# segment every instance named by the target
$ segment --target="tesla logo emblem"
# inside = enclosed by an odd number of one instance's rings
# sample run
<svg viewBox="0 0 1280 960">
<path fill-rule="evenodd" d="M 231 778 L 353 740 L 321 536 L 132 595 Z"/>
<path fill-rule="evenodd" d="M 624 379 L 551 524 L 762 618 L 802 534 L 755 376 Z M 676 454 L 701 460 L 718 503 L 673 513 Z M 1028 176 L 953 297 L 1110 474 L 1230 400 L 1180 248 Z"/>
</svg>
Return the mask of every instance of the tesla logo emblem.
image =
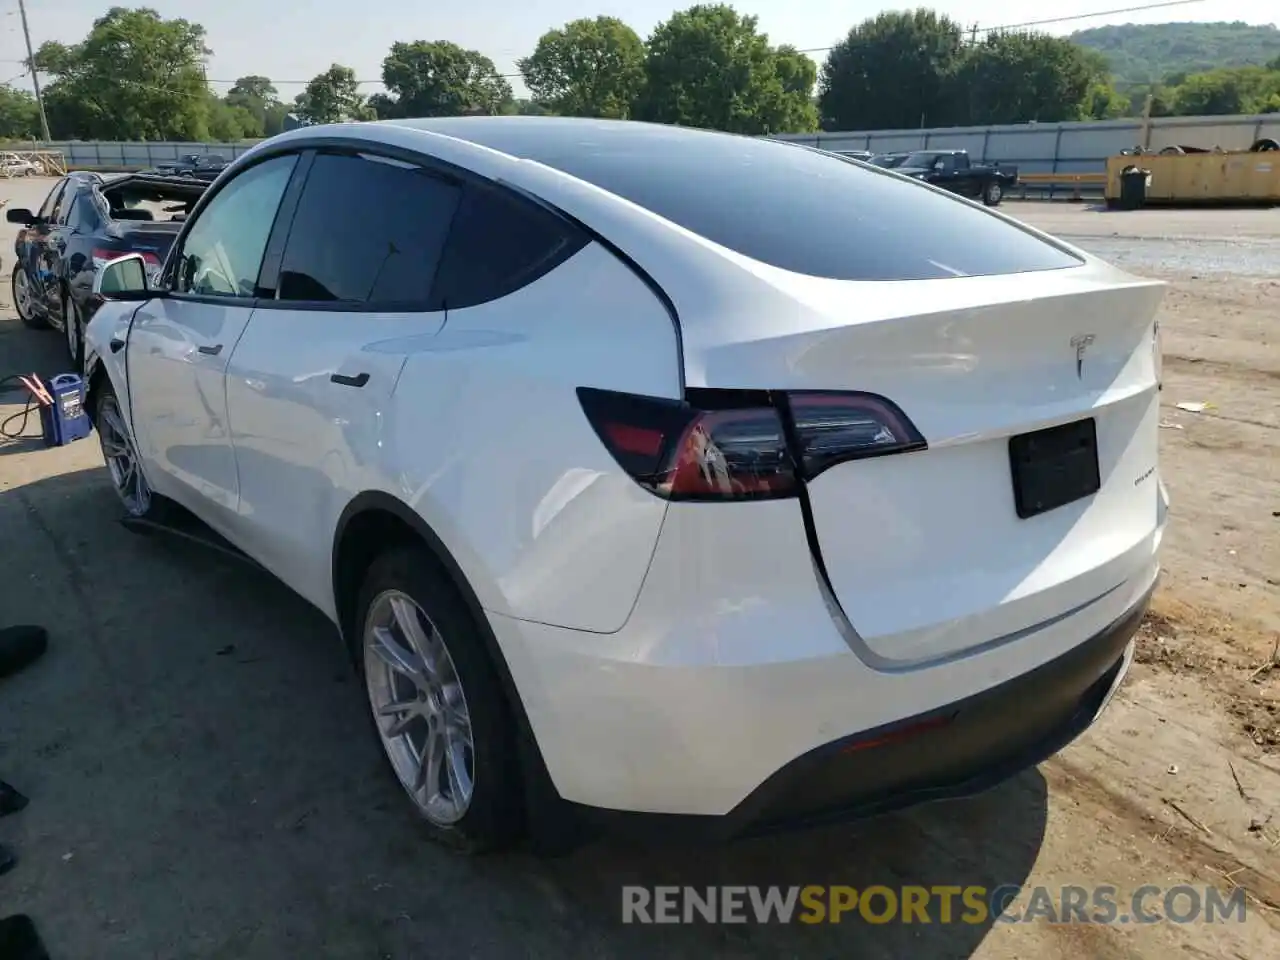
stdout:
<svg viewBox="0 0 1280 960">
<path fill-rule="evenodd" d="M 1070 345 L 1075 349 L 1076 365 L 1076 369 L 1078 378 L 1082 378 L 1083 363 L 1086 350 L 1095 340 L 1095 335 L 1091 334 L 1082 334 L 1071 337 Z"/>
</svg>

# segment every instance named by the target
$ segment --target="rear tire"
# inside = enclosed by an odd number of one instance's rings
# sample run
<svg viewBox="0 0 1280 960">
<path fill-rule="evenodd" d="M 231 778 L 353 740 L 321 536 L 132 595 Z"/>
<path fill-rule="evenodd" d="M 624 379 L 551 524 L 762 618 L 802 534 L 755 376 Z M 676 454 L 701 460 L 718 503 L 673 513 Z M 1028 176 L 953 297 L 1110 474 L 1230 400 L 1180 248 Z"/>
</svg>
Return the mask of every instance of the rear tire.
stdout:
<svg viewBox="0 0 1280 960">
<path fill-rule="evenodd" d="M 1003 198 L 1003 190 L 1002 185 L 998 182 L 993 181 L 984 188 L 982 199 L 984 205 L 991 207 L 998 206 Z"/>
<path fill-rule="evenodd" d="M 46 319 L 36 315 L 34 308 L 34 290 L 22 264 L 18 262 L 14 267 L 11 277 L 11 295 L 14 306 L 19 318 L 24 325 L 31 329 L 49 329 L 49 325 Z"/>
<path fill-rule="evenodd" d="M 72 372 L 80 376 L 84 376 L 84 327 L 79 308 L 72 297 L 64 294 L 63 305 L 63 315 L 64 331 L 69 356 L 73 365 Z"/>
<path fill-rule="evenodd" d="M 513 715 L 472 614 L 442 567 L 425 548 L 406 546 L 381 555 L 368 570 L 356 604 L 354 659 L 365 687 L 373 730 L 391 769 L 432 839 L 462 853 L 475 854 L 509 847 L 524 835 L 523 787 Z"/>
<path fill-rule="evenodd" d="M 152 491 L 144 474 L 134 441 L 123 414 L 113 385 L 105 379 L 98 390 L 94 408 L 94 423 L 113 488 L 130 518 L 158 521 L 163 517 L 166 501 Z"/>
</svg>

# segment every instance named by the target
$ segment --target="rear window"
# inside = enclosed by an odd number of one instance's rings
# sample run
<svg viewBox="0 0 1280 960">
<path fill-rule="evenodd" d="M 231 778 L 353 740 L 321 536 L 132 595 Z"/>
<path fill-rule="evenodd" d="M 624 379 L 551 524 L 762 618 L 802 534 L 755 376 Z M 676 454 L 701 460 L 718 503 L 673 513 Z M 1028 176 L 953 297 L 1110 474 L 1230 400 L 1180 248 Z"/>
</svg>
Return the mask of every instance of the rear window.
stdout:
<svg viewBox="0 0 1280 960">
<path fill-rule="evenodd" d="M 703 136 L 698 150 L 672 149 L 657 157 L 604 148 L 555 157 L 550 164 L 631 201 L 707 239 L 763 263 L 802 274 L 842 280 L 910 280 L 1033 272 L 1079 266 L 1078 258 L 989 213 L 943 193 L 812 150 L 744 138 Z"/>
<path fill-rule="evenodd" d="M 848 280 L 906 280 L 1031 272 L 1079 266 L 1080 260 L 1060 248 L 974 205 L 915 183 L 815 150 L 779 142 L 661 125 L 562 118 L 476 117 L 392 121 L 451 135 L 559 169 L 631 201 L 718 244 L 759 261 L 802 274 Z"/>
</svg>

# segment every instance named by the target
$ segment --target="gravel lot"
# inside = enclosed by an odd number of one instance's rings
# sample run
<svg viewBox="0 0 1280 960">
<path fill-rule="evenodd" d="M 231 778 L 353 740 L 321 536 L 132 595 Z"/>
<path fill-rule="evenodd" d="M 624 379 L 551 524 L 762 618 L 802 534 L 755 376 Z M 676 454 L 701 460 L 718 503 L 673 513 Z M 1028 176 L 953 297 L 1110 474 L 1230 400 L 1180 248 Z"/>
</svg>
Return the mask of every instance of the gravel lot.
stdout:
<svg viewBox="0 0 1280 960">
<path fill-rule="evenodd" d="M 0 621 L 42 621 L 53 631 L 46 660 L 0 688 L 0 773 L 33 797 L 28 810 L 0 822 L 0 840 L 18 850 L 22 863 L 0 882 L 0 914 L 21 910 L 35 915 L 57 960 L 137 958 L 705 957 L 980 958 L 1259 958 L 1280 955 L 1280 669 L 1265 670 L 1280 623 L 1280 211 L 1147 211 L 1121 215 L 1081 207 L 1010 203 L 1003 210 L 1172 283 L 1162 317 L 1167 355 L 1163 467 L 1174 503 L 1166 572 L 1131 680 L 1098 726 L 1059 757 L 982 797 L 843 828 L 752 842 L 716 851 L 595 846 L 554 862 L 519 854 L 466 862 L 423 842 L 366 729 L 363 701 L 327 622 L 279 585 L 214 556 L 123 530 L 94 440 L 47 452 L 31 443 L 0 444 Z M 1250 897 L 1245 924 L 1117 926 L 1012 925 L 624 926 L 619 921 L 620 885 L 657 884 L 1115 885 L 1123 896 L 1143 884 L 1244 886 Z M 63 368 L 61 338 L 25 330 L 14 320 L 6 283 L 0 309 L 0 373 Z M 0 182 L 12 206 L 38 206 L 50 181 Z M 0 254 L 11 271 L 13 227 L 4 224 Z M 1212 403 L 1201 415 L 1175 409 L 1180 400 Z M 7 394 L 0 418 L 17 409 Z"/>
</svg>

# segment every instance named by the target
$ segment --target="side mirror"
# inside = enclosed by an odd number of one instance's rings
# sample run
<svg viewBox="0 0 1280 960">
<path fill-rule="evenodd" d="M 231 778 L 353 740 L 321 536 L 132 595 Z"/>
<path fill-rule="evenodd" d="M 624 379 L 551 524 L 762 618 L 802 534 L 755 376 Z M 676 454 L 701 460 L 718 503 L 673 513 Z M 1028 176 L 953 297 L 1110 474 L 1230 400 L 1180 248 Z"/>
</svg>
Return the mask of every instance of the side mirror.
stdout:
<svg viewBox="0 0 1280 960">
<path fill-rule="evenodd" d="M 33 226 L 37 221 L 37 219 L 31 210 L 24 208 L 11 208 L 6 211 L 6 218 L 7 222 L 20 224 L 26 226 Z"/>
<path fill-rule="evenodd" d="M 128 254 L 108 261 L 94 275 L 92 288 L 93 294 L 107 301 L 138 301 L 150 299 L 156 294 L 148 290 L 146 264 L 140 254 Z"/>
</svg>

